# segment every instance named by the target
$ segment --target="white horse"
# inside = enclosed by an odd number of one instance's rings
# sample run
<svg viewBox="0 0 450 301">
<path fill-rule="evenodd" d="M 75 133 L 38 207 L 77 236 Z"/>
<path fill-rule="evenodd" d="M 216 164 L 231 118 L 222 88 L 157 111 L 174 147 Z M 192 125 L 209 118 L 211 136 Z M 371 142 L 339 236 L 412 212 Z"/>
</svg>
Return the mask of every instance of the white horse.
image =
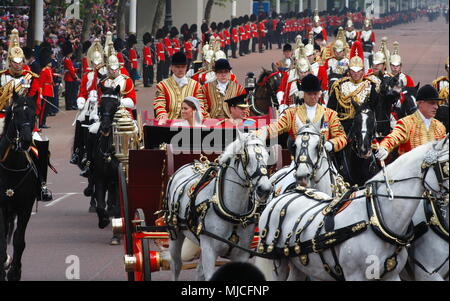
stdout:
<svg viewBox="0 0 450 301">
<path fill-rule="evenodd" d="M 196 168 L 195 164 L 188 164 L 179 169 L 172 177 L 168 185 L 165 203 L 166 213 L 166 221 L 169 227 L 176 227 L 169 230 L 172 239 L 169 243 L 169 249 L 171 257 L 171 268 L 173 280 L 177 280 L 182 266 L 181 249 L 185 237 L 200 245 L 201 249 L 200 262 L 197 268 L 197 280 L 209 280 L 215 271 L 215 263 L 218 256 L 227 257 L 234 261 L 247 261 L 250 254 L 237 248 L 233 248 L 227 243 L 219 240 L 223 238 L 247 249 L 254 235 L 254 230 L 261 210 L 272 188 L 267 173 L 267 163 L 269 156 L 263 142 L 253 134 L 239 134 L 238 139 L 229 145 L 220 157 L 217 165 L 208 171 L 198 172 L 203 168 Z M 193 187 L 203 187 L 198 190 Z"/>
<path fill-rule="evenodd" d="M 295 155 L 294 159 L 289 166 L 284 167 L 272 175 L 270 179 L 274 187 L 272 198 L 285 193 L 287 189 L 291 188 L 298 183 L 306 187 L 311 187 L 332 196 L 332 186 L 335 182 L 336 177 L 338 173 L 324 147 L 324 139 L 320 132 L 321 122 L 304 124 L 297 116 L 296 121 L 298 129 L 298 133 L 294 143 L 294 149 Z"/>
<path fill-rule="evenodd" d="M 413 217 L 413 221 L 415 225 L 424 224 L 426 232 L 415 238 L 408 251 L 409 255 L 408 265 L 401 274 L 401 279 L 406 280 L 431 281 L 441 281 L 448 280 L 449 266 L 449 216 L 448 193 L 447 199 L 437 200 L 423 200 L 417 210 Z M 448 176 L 448 165 L 447 167 L 447 178 Z"/>
<path fill-rule="evenodd" d="M 448 137 L 444 140 L 423 145 L 401 156 L 386 168 L 386 174 L 395 198 L 390 201 L 384 173 L 380 172 L 366 183 L 366 189 L 358 191 L 350 198 L 354 199 L 343 212 L 331 214 L 332 218 L 328 218 L 327 209 L 340 208 L 339 204 L 318 201 L 320 194 L 310 198 L 305 192 L 293 192 L 275 198 L 264 210 L 259 221 L 260 241 L 258 251 L 266 255 L 273 254 L 276 280 L 286 280 L 291 266 L 290 278 L 295 279 L 305 274 L 315 280 L 368 280 L 372 279 L 393 280 L 400 280 L 399 274 L 405 265 L 408 255 L 406 249 L 412 239 L 411 222 L 424 192 L 430 190 L 439 194 L 448 193 L 449 179 L 438 180 L 434 166 L 448 164 L 449 145 Z"/>
</svg>

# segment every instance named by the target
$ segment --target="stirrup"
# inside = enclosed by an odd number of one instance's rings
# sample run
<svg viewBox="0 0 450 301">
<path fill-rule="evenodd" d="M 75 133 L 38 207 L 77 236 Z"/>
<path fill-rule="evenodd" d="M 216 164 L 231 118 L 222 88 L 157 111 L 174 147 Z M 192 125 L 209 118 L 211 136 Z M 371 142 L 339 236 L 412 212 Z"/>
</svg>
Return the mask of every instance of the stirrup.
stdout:
<svg viewBox="0 0 450 301">
<path fill-rule="evenodd" d="M 74 152 L 71 157 L 70 162 L 69 160 L 70 164 L 72 164 L 77 165 L 78 163 L 79 157 L 77 153 L 75 152 Z"/>
<path fill-rule="evenodd" d="M 41 188 L 40 194 L 40 198 L 39 201 L 46 202 L 53 201 L 52 192 L 47 188 L 46 183 L 42 183 Z"/>
<path fill-rule="evenodd" d="M 87 161 L 86 165 L 82 171 L 81 170 L 80 176 L 85 177 L 87 177 L 85 178 L 89 177 L 90 173 L 90 161 Z"/>
</svg>

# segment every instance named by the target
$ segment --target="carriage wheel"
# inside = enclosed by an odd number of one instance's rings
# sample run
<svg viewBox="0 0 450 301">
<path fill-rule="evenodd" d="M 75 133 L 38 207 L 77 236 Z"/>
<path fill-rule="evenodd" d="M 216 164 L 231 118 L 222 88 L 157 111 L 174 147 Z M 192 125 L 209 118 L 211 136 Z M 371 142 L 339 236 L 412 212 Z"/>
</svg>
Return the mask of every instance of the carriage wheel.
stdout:
<svg viewBox="0 0 450 301">
<path fill-rule="evenodd" d="M 143 256 L 142 255 L 143 261 L 142 265 L 143 271 L 143 280 L 146 281 L 151 281 L 151 276 L 150 257 L 150 253 L 149 240 L 147 239 L 141 239 L 142 248 Z"/>
<path fill-rule="evenodd" d="M 127 189 L 127 184 L 125 174 L 122 167 L 122 164 L 120 163 L 118 168 L 119 186 L 118 190 L 120 203 L 122 212 L 121 213 L 123 218 L 124 236 L 124 247 L 126 255 L 133 255 L 133 243 L 132 232 L 130 224 L 129 209 L 129 205 Z M 128 272 L 127 275 L 128 281 L 134 281 L 134 272 Z"/>
<path fill-rule="evenodd" d="M 149 240 L 144 238 L 136 239 L 134 236 L 134 243 L 138 252 L 135 252 L 135 254 L 139 254 L 139 259 L 141 268 L 139 272 L 135 272 L 135 279 L 142 281 L 151 281 L 150 253 Z M 134 227 L 138 226 L 145 227 L 146 225 L 145 219 L 145 215 L 142 208 L 136 209 L 133 221 L 133 225 Z M 136 231 L 133 232 L 136 233 Z"/>
</svg>

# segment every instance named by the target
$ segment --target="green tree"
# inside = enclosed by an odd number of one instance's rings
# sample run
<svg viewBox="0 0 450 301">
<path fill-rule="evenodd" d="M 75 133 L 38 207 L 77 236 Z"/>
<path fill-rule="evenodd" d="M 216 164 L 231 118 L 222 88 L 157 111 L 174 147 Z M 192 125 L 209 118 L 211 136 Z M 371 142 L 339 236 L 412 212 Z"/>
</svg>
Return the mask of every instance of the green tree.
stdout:
<svg viewBox="0 0 450 301">
<path fill-rule="evenodd" d="M 157 7 L 156 5 L 155 15 L 153 20 L 152 29 L 152 33 L 151 31 L 152 36 L 155 36 L 156 32 L 160 26 L 162 18 L 163 18 L 165 5 L 165 0 L 158 0 Z"/>
<path fill-rule="evenodd" d="M 206 22 L 206 24 L 209 24 L 210 22 L 211 12 L 214 5 L 216 5 L 220 7 L 225 7 L 227 3 L 229 3 L 233 1 L 231 0 L 208 0 L 206 5 L 205 7 L 204 18 Z"/>
</svg>

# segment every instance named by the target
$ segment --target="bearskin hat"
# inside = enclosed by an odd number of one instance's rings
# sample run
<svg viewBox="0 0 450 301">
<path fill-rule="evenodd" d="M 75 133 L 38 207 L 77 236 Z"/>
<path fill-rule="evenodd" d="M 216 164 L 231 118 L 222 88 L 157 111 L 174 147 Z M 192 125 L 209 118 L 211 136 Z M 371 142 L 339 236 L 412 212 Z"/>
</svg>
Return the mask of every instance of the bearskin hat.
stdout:
<svg viewBox="0 0 450 301">
<path fill-rule="evenodd" d="M 149 32 L 145 32 L 147 33 L 144 33 L 143 38 L 143 43 L 146 44 L 150 42 L 152 42 L 152 37 L 150 33 Z"/>
<path fill-rule="evenodd" d="M 226 20 L 224 23 L 224 28 L 226 29 L 230 28 L 231 25 L 229 20 Z"/>
<path fill-rule="evenodd" d="M 212 22 L 210 25 L 210 28 L 214 31 L 218 30 L 217 29 L 217 25 L 216 22 Z"/>
<path fill-rule="evenodd" d="M 276 12 L 274 10 L 272 13 L 272 19 L 276 19 L 278 16 Z M 256 19 L 256 16 L 255 17 Z"/>
<path fill-rule="evenodd" d="M 242 25 L 244 23 L 244 19 L 242 16 L 238 18 L 238 25 Z"/>
<path fill-rule="evenodd" d="M 164 26 L 162 29 L 163 34 L 163 38 L 165 38 L 170 32 L 169 28 L 168 26 Z"/>
<path fill-rule="evenodd" d="M 52 51 L 46 48 L 42 48 L 40 51 L 39 64 L 40 62 L 41 67 L 45 67 L 46 66 L 50 63 L 52 62 L 52 57 L 51 59 Z"/>
<path fill-rule="evenodd" d="M 250 22 L 248 21 L 250 20 L 248 15 L 244 15 L 243 19 L 244 23 Z"/>
<path fill-rule="evenodd" d="M 113 43 L 114 48 L 116 52 L 120 52 L 122 51 L 124 47 L 124 43 L 122 39 L 121 38 L 117 38 Z"/>
<path fill-rule="evenodd" d="M 133 45 L 137 44 L 137 39 L 135 35 L 133 34 L 132 34 L 128 37 L 127 42 L 127 47 L 129 48 L 133 47 Z"/>
<path fill-rule="evenodd" d="M 62 54 L 64 57 L 68 55 L 73 52 L 73 50 L 72 43 L 69 41 L 65 41 L 62 46 L 61 48 Z"/>
<path fill-rule="evenodd" d="M 238 24 L 238 20 L 235 18 L 234 17 L 231 21 L 231 25 L 232 27 L 236 27 Z"/>
<path fill-rule="evenodd" d="M 179 31 L 178 30 L 175 26 L 171 28 L 170 33 L 170 38 L 175 38 L 175 36 L 179 35 Z"/>
<path fill-rule="evenodd" d="M 224 26 L 222 22 L 219 22 L 217 25 L 217 30 L 220 32 L 223 30 Z"/>
<path fill-rule="evenodd" d="M 184 41 L 189 41 L 187 40 L 192 39 L 192 33 L 190 31 L 186 31 L 184 35 L 183 36 Z"/>
<path fill-rule="evenodd" d="M 26 59 L 30 59 L 31 58 L 33 54 L 33 50 L 30 48 L 26 46 L 24 47 L 22 47 L 23 52 Z"/>
<path fill-rule="evenodd" d="M 156 31 L 155 38 L 159 40 L 160 39 L 162 39 L 164 37 L 162 29 L 159 29 Z"/>
<path fill-rule="evenodd" d="M 201 26 L 201 31 L 202 33 L 206 33 L 208 30 L 209 29 L 207 24 L 205 23 L 204 22 Z"/>
<path fill-rule="evenodd" d="M 180 28 L 180 34 L 184 35 L 188 30 L 189 32 L 189 27 L 187 23 L 183 24 Z"/>
<path fill-rule="evenodd" d="M 196 33 L 198 28 L 197 25 L 198 24 L 192 24 L 189 29 L 189 30 L 191 34 Z"/>
<path fill-rule="evenodd" d="M 251 14 L 250 19 L 251 22 L 256 22 L 257 20 L 257 18 L 255 14 Z"/>
</svg>

